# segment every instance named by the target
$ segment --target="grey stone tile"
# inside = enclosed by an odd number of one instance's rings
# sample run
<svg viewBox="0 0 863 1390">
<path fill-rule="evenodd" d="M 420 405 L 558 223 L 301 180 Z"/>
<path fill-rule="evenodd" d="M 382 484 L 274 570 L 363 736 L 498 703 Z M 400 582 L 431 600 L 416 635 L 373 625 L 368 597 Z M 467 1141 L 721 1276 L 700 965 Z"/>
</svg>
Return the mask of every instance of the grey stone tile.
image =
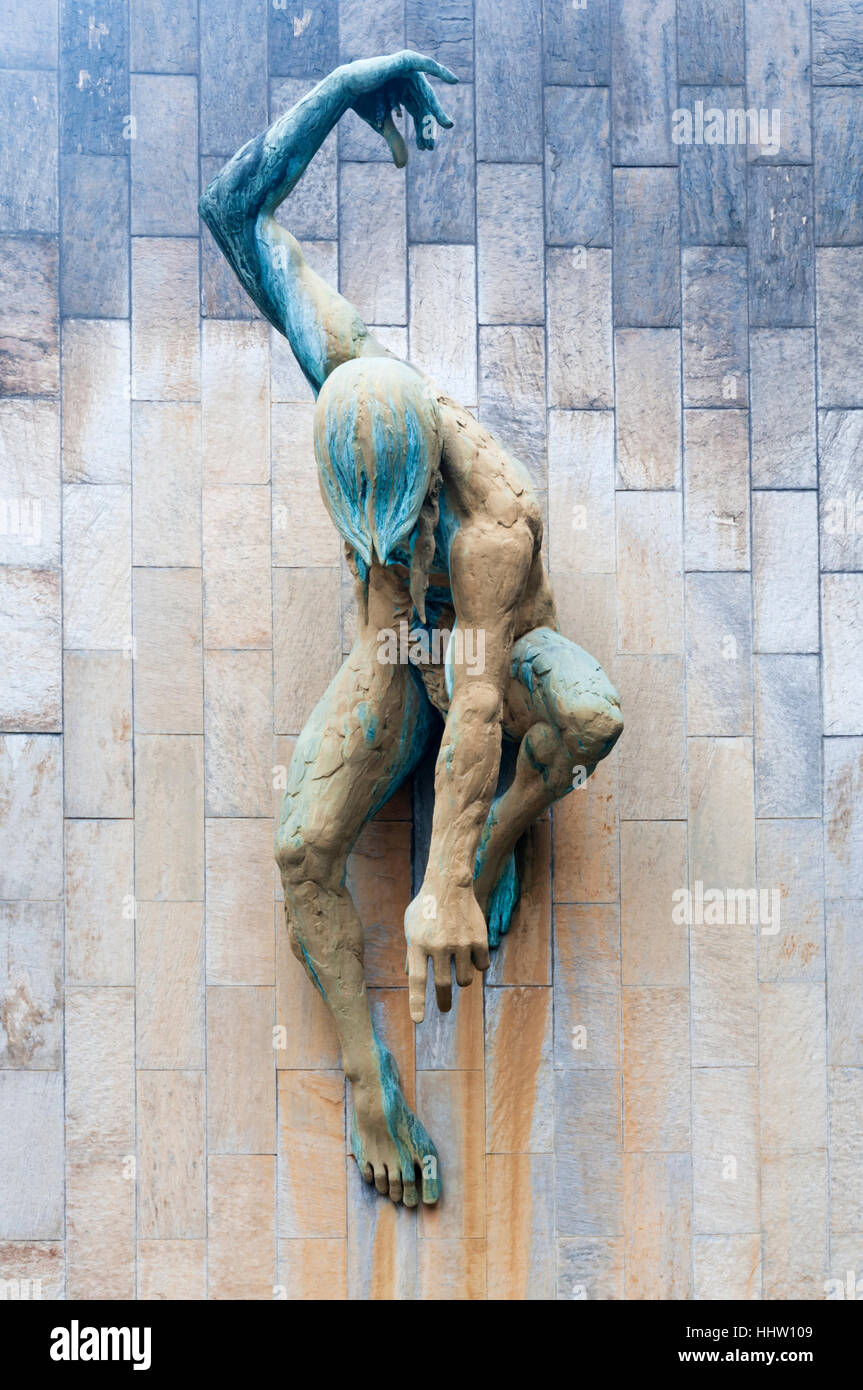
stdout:
<svg viewBox="0 0 863 1390">
<path fill-rule="evenodd" d="M 614 352 L 618 485 L 622 488 L 679 488 L 681 475 L 680 334 L 676 329 L 618 329 L 614 336 Z"/>
<path fill-rule="evenodd" d="M 860 43 L 859 12 L 856 0 L 812 0 L 812 83 L 843 86 L 863 84 L 863 48 Z"/>
<path fill-rule="evenodd" d="M 576 409 L 611 408 L 614 403 L 611 284 L 611 250 L 576 248 L 569 250 L 550 248 L 547 257 L 547 324 L 549 365 L 548 400 L 550 405 Z"/>
<path fill-rule="evenodd" d="M 261 14 L 269 13 L 269 31 L 268 40 L 270 71 L 272 75 L 323 77 L 335 64 L 334 59 L 338 50 L 339 0 L 316 0 L 316 5 L 298 14 L 295 8 L 258 7 Z M 373 56 L 371 51 L 364 56 Z"/>
<path fill-rule="evenodd" d="M 623 1299 L 623 1245 L 621 1239 L 590 1237 L 559 1239 L 557 1243 L 558 1276 L 557 1289 L 557 1300 L 583 1299 L 601 1301 Z"/>
<path fill-rule="evenodd" d="M 60 1071 L 2 1070 L 0 1074 L 0 1100 L 4 1121 L 0 1135 L 0 1164 L 4 1173 L 4 1182 L 0 1191 L 0 1234 L 4 1240 L 42 1240 L 62 1238 L 64 1234 L 64 1077 Z"/>
<path fill-rule="evenodd" d="M 826 1061 L 827 1057 L 825 991 L 823 982 L 793 982 L 760 985 L 760 1056 L 770 1062 L 761 1068 L 761 1141 L 765 1152 L 815 1151 L 826 1147 Z M 789 1106 L 789 1096 L 795 1099 Z"/>
<path fill-rule="evenodd" d="M 615 169 L 613 177 L 614 213 L 614 326 L 655 327 L 675 327 L 680 325 L 679 218 L 677 173 L 674 169 Z"/>
<path fill-rule="evenodd" d="M 63 897 L 63 860 L 62 753 L 60 736 L 51 734 L 0 734 L 0 796 L 6 810 L 0 825 L 0 900 L 57 900 Z"/>
<path fill-rule="evenodd" d="M 836 573 L 823 575 L 821 583 L 821 604 L 824 706 L 824 732 L 828 735 L 863 735 L 863 573 Z"/>
<path fill-rule="evenodd" d="M 742 82 L 744 77 L 743 16 L 743 0 L 678 0 L 678 75 L 681 83 L 705 84 Z"/>
<path fill-rule="evenodd" d="M 749 266 L 750 324 L 754 327 L 802 327 L 814 324 L 814 262 L 812 176 L 810 169 L 778 166 L 770 168 L 753 167 L 749 176 Z"/>
<path fill-rule="evenodd" d="M 340 290 L 357 309 L 367 323 L 386 324 L 405 324 L 406 317 L 405 184 L 401 172 L 391 165 L 342 164 L 340 174 L 341 239 L 340 244 Z"/>
<path fill-rule="evenodd" d="M 749 483 L 747 413 L 739 410 L 688 410 L 684 412 L 685 564 L 687 570 L 747 570 L 750 564 Z"/>
<path fill-rule="evenodd" d="M 61 148 L 64 154 L 127 154 L 129 130 L 128 4 L 123 0 L 102 0 L 97 14 L 81 0 L 65 0 L 60 9 L 60 124 Z"/>
<path fill-rule="evenodd" d="M 196 78 L 189 76 L 137 75 L 131 78 L 131 102 L 136 134 L 130 143 L 131 191 L 131 231 L 133 235 L 197 235 L 199 226 L 197 209 L 198 161 L 198 111 Z"/>
<path fill-rule="evenodd" d="M 0 570 L 0 642 L 4 655 L 0 686 L 0 729 L 12 732 L 58 732 L 62 731 L 60 577 L 57 571 L 28 569 L 4 565 Z"/>
<path fill-rule="evenodd" d="M 546 241 L 555 245 L 611 246 L 612 233 L 612 204 L 610 146 L 609 97 L 607 88 L 587 88 L 548 87 L 545 98 L 545 209 Z"/>
<path fill-rule="evenodd" d="M 863 738 L 825 738 L 823 744 L 824 766 L 824 814 L 826 833 L 825 877 L 827 898 L 863 899 Z"/>
<path fill-rule="evenodd" d="M 130 0 L 130 61 L 132 72 L 184 74 L 197 72 L 198 64 L 198 0 Z"/>
<path fill-rule="evenodd" d="M 828 1063 L 833 1067 L 842 1066 L 859 1068 L 863 1063 L 863 917 L 860 901 L 827 902 Z"/>
<path fill-rule="evenodd" d="M 200 142 L 202 154 L 230 156 L 247 140 L 265 128 L 267 116 L 267 22 L 277 35 L 293 24 L 294 14 L 258 4 L 237 6 L 233 0 L 199 0 L 200 52 Z M 288 72 L 277 62 L 270 67 L 273 73 Z M 320 5 L 315 15 L 317 27 L 321 11 Z M 278 47 L 273 47 L 273 55 L 278 55 Z"/>
<path fill-rule="evenodd" d="M 408 237 L 410 242 L 473 242 L 475 235 L 475 204 L 474 90 L 472 84 L 445 88 L 444 107 L 455 124 L 452 129 L 437 132 L 435 151 L 411 151 L 407 169 L 407 193 Z"/>
<path fill-rule="evenodd" d="M 821 815 L 821 704 L 819 658 L 814 655 L 759 655 L 755 659 L 756 757 L 757 813 L 760 817 L 809 817 Z"/>
<path fill-rule="evenodd" d="M 819 1300 L 824 1297 L 824 1282 L 827 1271 L 828 1204 L 827 1199 L 827 1154 L 823 1151 L 810 1153 L 764 1154 L 762 1161 L 762 1265 L 763 1298 L 770 1301 L 796 1299 Z"/>
<path fill-rule="evenodd" d="M 60 474 L 59 463 L 60 431 L 59 402 L 32 400 L 20 397 L 0 402 L 0 473 L 3 493 L 0 526 L 0 565 L 15 564 L 35 569 L 60 567 Z"/>
<path fill-rule="evenodd" d="M 56 233 L 58 222 L 57 82 L 55 74 L 46 72 L 0 71 L 0 231 Z M 26 157 L 22 157 L 21 132 L 26 132 Z"/>
<path fill-rule="evenodd" d="M 0 1063 L 3 1069 L 40 1072 L 61 1069 L 63 1057 L 63 909 L 60 903 L 19 903 L 0 903 Z"/>
<path fill-rule="evenodd" d="M 797 329 L 754 329 L 749 334 L 750 358 L 752 487 L 782 488 L 810 488 L 816 486 L 817 472 L 816 445 L 814 333 L 809 328 Z"/>
<path fill-rule="evenodd" d="M 502 163 L 479 165 L 477 181 L 478 223 L 477 236 L 479 323 L 484 324 L 505 323 L 538 324 L 544 320 L 542 193 L 542 170 L 539 165 Z"/>
<path fill-rule="evenodd" d="M 816 253 L 817 277 L 817 316 L 818 402 L 820 407 L 839 406 L 863 406 L 863 247 L 819 249 Z"/>
<path fill-rule="evenodd" d="M 753 602 L 755 650 L 759 652 L 817 652 L 819 648 L 818 615 L 818 537 L 817 496 L 815 492 L 757 491 L 752 497 Z"/>
<path fill-rule="evenodd" d="M 693 1239 L 693 1298 L 698 1301 L 757 1300 L 761 1298 L 761 1237 L 759 1233 L 709 1236 L 696 1235 Z"/>
<path fill-rule="evenodd" d="M 683 359 L 684 405 L 746 407 L 748 397 L 747 307 L 746 303 L 747 257 L 745 248 L 684 248 L 682 258 L 683 298 Z"/>
<path fill-rule="evenodd" d="M 686 815 L 684 723 L 683 658 L 674 656 L 624 656 L 619 657 L 616 666 L 616 681 L 626 713 L 628 740 L 620 743 L 620 814 L 625 819 L 683 819 Z"/>
<path fill-rule="evenodd" d="M 815 200 L 815 240 L 818 245 L 860 245 L 863 241 L 863 92 L 858 88 L 814 90 L 813 95 L 813 120 Z"/>
<path fill-rule="evenodd" d="M 747 574 L 698 572 L 686 575 L 686 678 L 687 728 L 690 735 L 736 736 L 752 733 L 752 639 L 750 605 L 750 580 Z"/>
<path fill-rule="evenodd" d="M 609 0 L 597 0 L 593 3 L 572 4 L 570 0 L 543 0 L 544 68 L 546 82 L 559 85 L 590 86 L 609 86 L 611 79 L 611 39 L 609 13 Z"/>
<path fill-rule="evenodd" d="M 482 422 L 503 445 L 526 466 L 534 483 L 542 491 L 546 486 L 545 340 L 542 328 L 529 326 L 495 327 L 480 327 L 479 337 L 479 415 Z"/>
<path fill-rule="evenodd" d="M 673 0 L 645 0 L 637 8 L 622 0 L 611 0 L 610 7 L 612 27 L 612 116 L 614 163 L 624 165 L 650 165 L 677 164 L 677 148 L 672 141 L 669 114 L 676 105 L 677 70 L 676 37 L 676 6 Z"/>
<path fill-rule="evenodd" d="M 820 560 L 822 571 L 844 570 L 857 571 L 863 569 L 863 411 L 827 410 L 819 413 L 819 460 L 821 517 L 820 532 Z"/>
<path fill-rule="evenodd" d="M 680 144 L 681 237 L 683 245 L 744 245 L 746 241 L 746 150 L 742 144 L 725 142 Z M 696 102 L 702 102 L 705 123 L 711 119 L 711 111 L 722 111 L 743 107 L 743 89 L 734 87 L 681 87 L 679 95 L 680 109 L 697 112 Z"/>
<path fill-rule="evenodd" d="M 769 163 L 808 163 L 811 159 L 810 104 L 810 17 L 808 0 L 793 0 L 778 8 L 767 0 L 745 0 L 745 28 L 747 107 L 781 111 L 781 152 L 759 153 L 759 146 L 749 146 L 749 158 Z"/>
<path fill-rule="evenodd" d="M 720 1068 L 695 1068 L 692 1073 L 693 1151 L 693 1229 L 700 1234 L 732 1234 L 759 1229 L 759 1110 L 758 1069 L 754 1067 Z"/>
<path fill-rule="evenodd" d="M 59 387 L 58 281 L 58 256 L 56 239 L 43 237 L 22 238 L 2 237 L 0 243 L 0 394 L 5 395 L 28 395 L 57 394 Z"/>
<path fill-rule="evenodd" d="M 126 317 L 129 313 L 129 162 L 127 157 L 67 156 L 61 162 L 61 225 L 60 248 L 61 276 L 61 309 L 64 316 L 95 316 Z"/>
<path fill-rule="evenodd" d="M 7 69 L 28 68 L 51 68 L 57 65 L 58 35 L 58 0 L 9 0 L 5 8 L 3 30 L 0 34 L 0 67 Z"/>
<path fill-rule="evenodd" d="M 528 0 L 523 4 L 503 7 L 495 0 L 474 0 L 476 45 L 475 54 L 477 132 L 477 155 L 480 160 L 522 163 L 543 160 L 542 104 L 542 0 Z"/>
<path fill-rule="evenodd" d="M 556 1210 L 557 1232 L 563 1236 L 616 1236 L 622 1232 L 623 1155 L 605 1150 L 580 1153 L 574 1157 L 558 1157 L 555 1162 Z"/>
<path fill-rule="evenodd" d="M 473 0 L 440 0 L 432 9 L 426 0 L 405 0 L 405 24 L 406 46 L 428 55 L 449 68 L 463 81 L 472 81 L 474 69 L 474 11 Z"/>
<path fill-rule="evenodd" d="M 825 979 L 823 839 L 821 819 L 766 819 L 757 821 L 757 866 L 759 891 L 772 895 L 767 899 L 773 919 L 768 929 L 759 933 L 759 979 L 763 982 L 815 982 Z M 774 901 L 778 902 L 778 914 L 771 908 Z"/>
</svg>

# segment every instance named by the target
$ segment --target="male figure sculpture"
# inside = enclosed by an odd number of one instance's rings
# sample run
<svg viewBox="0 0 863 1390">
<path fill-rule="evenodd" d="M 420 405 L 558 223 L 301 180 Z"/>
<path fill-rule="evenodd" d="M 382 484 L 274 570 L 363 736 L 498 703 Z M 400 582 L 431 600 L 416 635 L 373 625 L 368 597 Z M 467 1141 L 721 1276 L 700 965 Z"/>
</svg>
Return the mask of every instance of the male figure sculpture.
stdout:
<svg viewBox="0 0 863 1390">
<path fill-rule="evenodd" d="M 411 51 L 340 66 L 268 130 L 245 144 L 206 189 L 199 210 L 245 289 L 268 320 L 285 336 L 317 399 L 314 438 L 322 494 L 354 575 L 359 615 L 357 642 L 298 738 L 288 775 L 276 843 L 292 948 L 332 1013 L 353 1092 L 352 1149 L 364 1178 L 398 1203 L 436 1202 L 441 1188 L 434 1145 L 402 1096 L 395 1062 L 374 1033 L 364 979 L 362 927 L 345 885 L 346 859 L 361 829 L 414 769 L 427 743 L 437 708 L 446 719 L 435 775 L 435 806 L 425 882 L 404 916 L 411 1017 L 422 1021 L 428 961 L 432 962 L 438 1008 L 451 1008 L 451 967 L 462 988 L 487 967 L 519 897 L 514 848 L 531 821 L 588 775 L 622 732 L 618 696 L 597 663 L 558 632 L 555 604 L 541 557 L 542 517 L 527 474 L 463 407 L 438 392 L 420 370 L 395 358 L 375 339 L 352 306 L 308 268 L 297 241 L 273 216 L 341 116 L 351 108 L 385 139 L 399 168 L 408 152 L 392 116 L 403 108 L 413 120 L 419 149 L 432 149 L 435 124 L 452 126 L 424 74 L 455 83 L 446 67 Z M 470 643 L 451 641 L 445 660 L 405 665 L 381 660 L 380 634 L 404 623 L 415 637 L 445 628 L 484 635 L 485 665 L 466 659 Z M 519 746 L 508 786 L 500 776 L 502 736 Z"/>
</svg>

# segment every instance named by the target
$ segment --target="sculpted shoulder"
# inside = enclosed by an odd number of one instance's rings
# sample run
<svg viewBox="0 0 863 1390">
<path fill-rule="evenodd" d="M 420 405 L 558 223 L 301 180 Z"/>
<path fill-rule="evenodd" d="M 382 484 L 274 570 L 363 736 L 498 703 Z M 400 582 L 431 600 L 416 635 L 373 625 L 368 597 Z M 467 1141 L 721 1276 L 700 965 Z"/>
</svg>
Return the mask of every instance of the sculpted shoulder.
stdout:
<svg viewBox="0 0 863 1390">
<path fill-rule="evenodd" d="M 444 395 L 437 395 L 443 428 L 443 453 L 441 467 L 445 485 L 453 503 L 466 518 L 481 513 L 489 520 L 507 528 L 525 522 L 534 536 L 536 548 L 541 543 L 543 526 L 539 504 L 528 472 L 475 418 L 470 411 Z"/>
</svg>

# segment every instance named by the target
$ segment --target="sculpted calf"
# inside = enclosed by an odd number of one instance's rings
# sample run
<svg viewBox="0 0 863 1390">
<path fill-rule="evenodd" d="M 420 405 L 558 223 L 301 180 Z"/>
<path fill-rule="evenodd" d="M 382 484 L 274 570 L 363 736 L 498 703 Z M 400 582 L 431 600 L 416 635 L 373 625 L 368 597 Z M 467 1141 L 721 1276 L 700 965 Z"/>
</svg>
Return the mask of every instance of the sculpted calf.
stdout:
<svg viewBox="0 0 863 1390">
<path fill-rule="evenodd" d="M 365 1180 L 408 1206 L 438 1200 L 440 1183 L 435 1146 L 402 1097 L 396 1063 L 374 1033 L 364 977 L 362 928 L 345 883 L 346 859 L 362 827 L 414 770 L 441 711 L 446 723 L 436 767 L 434 813 L 426 880 L 404 916 L 411 1017 L 422 1021 L 429 961 L 440 1010 L 450 1009 L 453 969 L 458 986 L 468 987 L 508 928 L 519 893 L 514 850 L 528 824 L 593 770 L 619 737 L 622 725 L 618 696 L 596 661 L 559 633 L 555 604 L 541 557 L 542 517 L 527 473 L 461 405 L 438 392 L 418 367 L 397 360 L 375 339 L 352 306 L 308 268 L 297 241 L 273 216 L 342 115 L 352 108 L 386 140 L 400 168 L 408 151 L 391 115 L 402 107 L 412 119 L 419 149 L 432 149 L 435 125 L 452 126 L 424 74 L 454 83 L 454 75 L 427 57 L 408 51 L 340 66 L 266 132 L 248 142 L 209 185 L 200 202 L 201 214 L 252 300 L 288 341 L 316 397 L 314 443 L 322 494 L 354 574 L 358 611 L 358 640 L 303 729 L 292 757 L 276 844 L 292 948 L 332 1012 L 353 1094 L 353 1151 Z M 386 659 L 381 639 L 400 632 L 430 658 L 417 664 Z M 518 745 L 510 780 L 500 778 L 502 737 Z M 433 639 L 443 630 L 455 632 L 444 657 Z"/>
</svg>

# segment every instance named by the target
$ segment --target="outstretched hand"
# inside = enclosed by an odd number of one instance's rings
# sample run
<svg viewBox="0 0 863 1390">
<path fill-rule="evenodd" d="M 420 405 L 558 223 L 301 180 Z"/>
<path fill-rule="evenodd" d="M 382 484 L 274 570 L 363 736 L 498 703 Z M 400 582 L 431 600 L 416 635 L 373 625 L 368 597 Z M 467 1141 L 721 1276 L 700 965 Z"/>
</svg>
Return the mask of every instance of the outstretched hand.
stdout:
<svg viewBox="0 0 863 1390">
<path fill-rule="evenodd" d="M 433 149 L 435 144 L 435 127 L 452 128 L 453 122 L 441 105 L 425 74 L 430 74 L 451 85 L 459 80 L 449 69 L 430 58 L 411 50 L 404 50 L 393 55 L 356 61 L 338 71 L 349 95 L 351 108 L 387 141 L 395 164 L 400 168 L 406 164 L 408 156 L 405 140 L 393 121 L 393 114 L 399 115 L 403 109 L 412 120 L 418 149 Z"/>
</svg>

